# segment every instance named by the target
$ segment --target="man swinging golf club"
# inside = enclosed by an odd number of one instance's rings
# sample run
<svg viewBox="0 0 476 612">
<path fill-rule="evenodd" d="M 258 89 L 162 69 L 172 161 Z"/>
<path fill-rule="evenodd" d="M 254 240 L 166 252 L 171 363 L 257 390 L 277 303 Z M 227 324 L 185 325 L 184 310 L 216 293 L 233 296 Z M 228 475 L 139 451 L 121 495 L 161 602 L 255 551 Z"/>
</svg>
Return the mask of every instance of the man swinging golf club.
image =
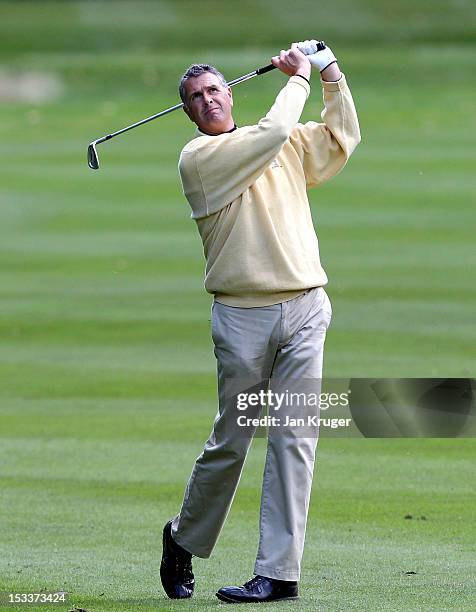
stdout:
<svg viewBox="0 0 476 612">
<path fill-rule="evenodd" d="M 189 598 L 194 592 L 191 556 L 210 557 L 231 505 L 253 434 L 240 432 L 236 424 L 236 394 L 226 391 L 226 382 L 245 380 L 259 386 L 264 380 L 320 380 L 322 373 L 324 339 L 331 317 L 331 305 L 323 287 L 328 279 L 321 265 L 306 189 L 323 183 L 340 171 L 361 139 L 352 96 L 331 49 L 313 40 L 292 44 L 291 48 L 272 58 L 273 65 L 289 77 L 266 116 L 255 125 L 237 127 L 232 116 L 233 96 L 223 76 L 211 65 L 193 64 L 181 78 L 180 93 L 186 114 L 197 126 L 196 137 L 182 149 L 179 166 L 183 189 L 203 241 L 206 264 L 205 288 L 214 296 L 212 311 L 212 335 L 217 363 L 219 405 L 212 432 L 193 468 L 180 511 L 163 529 L 162 584 L 169 598 Z M 259 602 L 297 598 L 318 431 L 301 438 L 291 428 L 269 428 L 260 513 L 260 538 L 253 578 L 242 586 L 222 587 L 216 594 L 220 600 L 232 603 Z M 298 123 L 310 90 L 311 67 L 320 71 L 325 108 L 320 122 Z"/>
</svg>

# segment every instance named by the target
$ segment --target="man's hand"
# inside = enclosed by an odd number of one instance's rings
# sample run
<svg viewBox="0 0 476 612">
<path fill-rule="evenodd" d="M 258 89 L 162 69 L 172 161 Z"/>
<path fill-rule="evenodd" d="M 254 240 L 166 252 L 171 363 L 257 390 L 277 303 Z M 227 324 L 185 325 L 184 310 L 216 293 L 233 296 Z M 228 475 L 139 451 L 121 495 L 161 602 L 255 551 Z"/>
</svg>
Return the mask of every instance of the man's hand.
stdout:
<svg viewBox="0 0 476 612">
<path fill-rule="evenodd" d="M 300 51 L 305 54 L 312 66 L 320 71 L 323 80 L 332 81 L 338 80 L 341 75 L 340 71 L 337 65 L 337 60 L 330 48 L 326 46 L 322 50 L 318 50 L 318 42 L 315 40 L 305 40 L 297 44 Z"/>
<path fill-rule="evenodd" d="M 311 64 L 306 55 L 299 50 L 298 43 L 293 43 L 290 49 L 281 51 L 279 56 L 275 56 L 271 58 L 271 61 L 274 66 L 289 76 L 300 75 L 309 80 L 311 72 Z"/>
</svg>

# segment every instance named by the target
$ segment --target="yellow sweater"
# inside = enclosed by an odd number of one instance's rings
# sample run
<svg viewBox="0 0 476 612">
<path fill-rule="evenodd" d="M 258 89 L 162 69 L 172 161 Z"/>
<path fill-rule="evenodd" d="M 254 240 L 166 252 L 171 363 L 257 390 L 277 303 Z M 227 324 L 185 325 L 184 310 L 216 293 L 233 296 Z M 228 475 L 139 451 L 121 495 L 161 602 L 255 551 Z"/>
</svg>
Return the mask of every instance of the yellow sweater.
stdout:
<svg viewBox="0 0 476 612">
<path fill-rule="evenodd" d="M 216 136 L 209 136 L 197 130 L 197 136 L 183 148 L 179 162 L 179 169 L 184 193 L 192 209 L 192 217 L 196 220 L 203 243 L 206 262 L 205 288 L 217 301 L 231 306 L 250 307 L 270 305 L 291 299 L 310 288 L 327 284 L 327 276 L 320 262 L 318 240 L 313 226 L 306 188 L 322 184 L 340 171 L 360 140 L 359 124 L 350 91 L 343 75 L 338 82 L 322 82 L 325 108 L 321 115 L 323 123 L 309 122 L 303 125 L 298 122 L 310 90 L 308 83 L 301 77 L 291 77 L 266 116 L 253 126 L 247 126 Z"/>
</svg>

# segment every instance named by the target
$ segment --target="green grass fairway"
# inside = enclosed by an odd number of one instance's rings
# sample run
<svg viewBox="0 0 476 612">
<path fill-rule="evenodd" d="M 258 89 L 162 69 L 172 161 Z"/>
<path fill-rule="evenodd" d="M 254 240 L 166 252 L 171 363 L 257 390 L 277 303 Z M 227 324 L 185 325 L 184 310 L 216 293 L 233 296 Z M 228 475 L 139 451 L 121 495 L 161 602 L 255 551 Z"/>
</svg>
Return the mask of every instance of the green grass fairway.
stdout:
<svg viewBox="0 0 476 612">
<path fill-rule="evenodd" d="M 178 151 L 193 134 L 193 126 L 180 111 L 98 147 L 102 170 L 92 173 L 85 161 L 88 142 L 176 103 L 178 75 L 194 60 L 215 62 L 230 79 L 268 62 L 271 55 L 295 38 L 318 36 L 331 44 L 351 85 L 361 121 L 363 141 L 341 176 L 309 194 L 335 314 L 326 344 L 325 373 L 331 377 L 475 377 L 476 303 L 474 96 L 476 67 L 475 7 L 468 2 L 337 0 L 330 2 L 268 0 L 99 2 L 1 2 L 0 32 L 0 592 L 68 591 L 68 606 L 45 606 L 39 610 L 222 610 L 213 593 L 221 586 L 250 579 L 257 547 L 259 503 L 265 440 L 255 439 L 230 516 L 211 560 L 195 560 L 196 596 L 186 603 L 167 600 L 160 587 L 161 526 L 179 509 L 188 476 L 210 430 L 216 408 L 215 366 L 210 335 L 210 297 L 204 292 L 202 244 L 177 180 Z M 475 439 L 321 439 L 319 446 L 299 601 L 268 605 L 266 609 L 310 611 L 471 611 L 476 600 Z M 275 72 L 235 88 L 236 119 L 240 125 L 257 121 L 268 109 L 286 78 Z M 302 120 L 319 118 L 322 100 L 317 76 Z M 36 77 L 32 99 L 18 99 L 12 77 Z"/>
</svg>

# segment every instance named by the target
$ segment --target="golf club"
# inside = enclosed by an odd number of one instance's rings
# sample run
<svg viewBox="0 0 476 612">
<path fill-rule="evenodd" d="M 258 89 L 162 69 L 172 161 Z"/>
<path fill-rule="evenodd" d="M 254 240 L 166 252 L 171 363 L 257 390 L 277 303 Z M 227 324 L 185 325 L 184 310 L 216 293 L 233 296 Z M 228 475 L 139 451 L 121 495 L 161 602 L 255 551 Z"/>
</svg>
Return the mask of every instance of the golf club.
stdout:
<svg viewBox="0 0 476 612">
<path fill-rule="evenodd" d="M 113 138 L 134 128 L 156 119 L 176 110 L 183 107 L 183 103 L 180 103 L 151 116 L 115 132 L 102 137 L 91 142 L 88 147 L 87 157 L 89 167 L 95 170 L 99 169 L 99 159 L 97 151 L 97 145 Z M 227 83 L 228 88 L 232 86 L 250 79 L 256 76 L 262 75 L 276 68 L 273 64 L 269 64 L 269 65 L 259 68 L 249 73 L 235 79 Z M 325 43 L 322 41 L 318 41 L 317 50 L 320 51 L 325 48 Z"/>
</svg>

